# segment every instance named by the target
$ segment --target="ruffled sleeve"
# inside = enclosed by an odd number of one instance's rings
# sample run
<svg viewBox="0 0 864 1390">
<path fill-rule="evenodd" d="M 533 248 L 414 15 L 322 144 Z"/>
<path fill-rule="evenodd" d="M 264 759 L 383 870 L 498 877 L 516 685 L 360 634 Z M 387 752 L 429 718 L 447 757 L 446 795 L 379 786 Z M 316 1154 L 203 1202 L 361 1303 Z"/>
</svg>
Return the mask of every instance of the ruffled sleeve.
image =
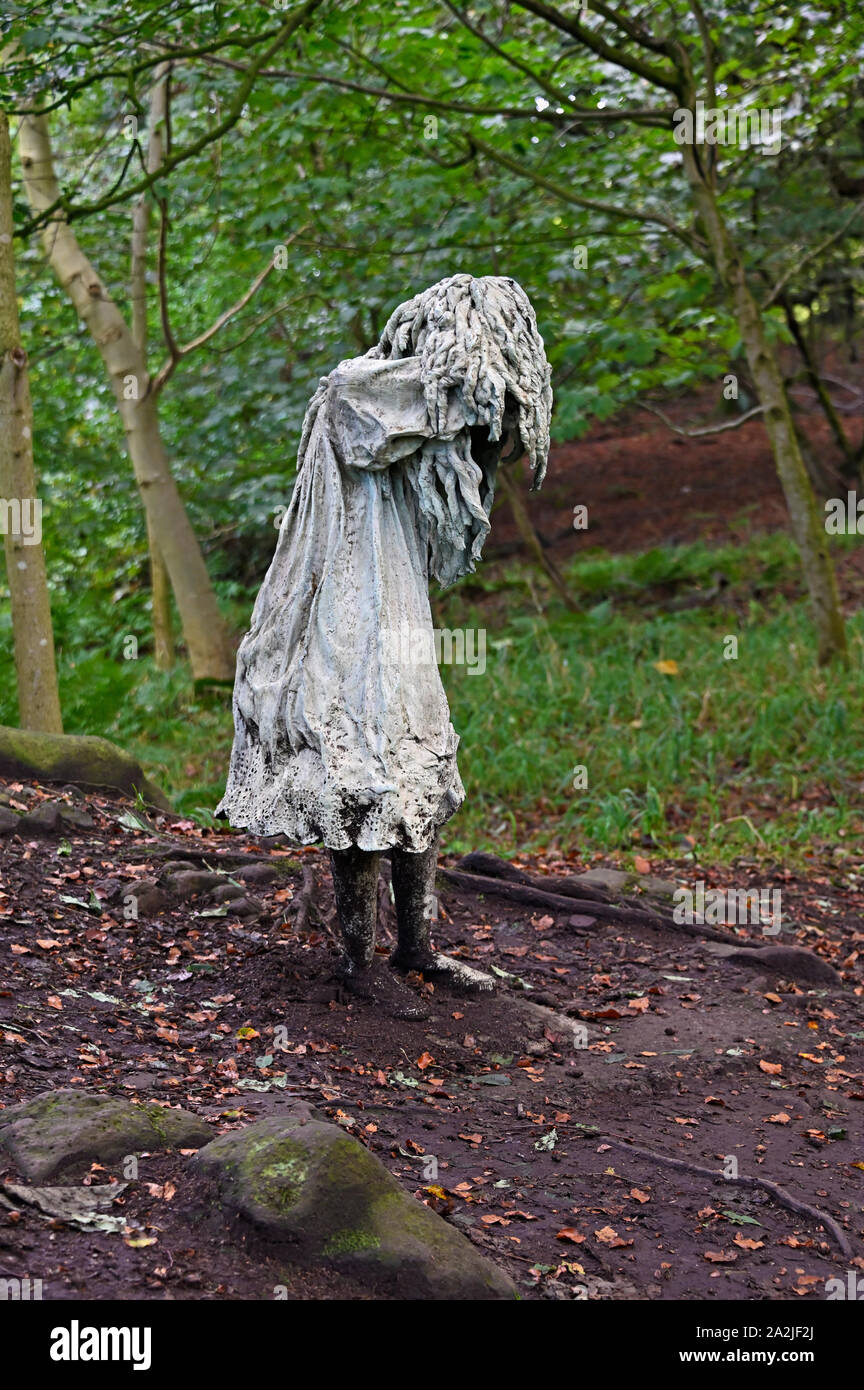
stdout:
<svg viewBox="0 0 864 1390">
<path fill-rule="evenodd" d="M 413 357 L 390 360 L 361 357 L 343 362 L 328 378 L 328 430 L 331 444 L 338 458 L 346 465 L 363 469 L 382 470 L 414 454 L 432 437 L 451 438 L 465 423 L 464 415 L 454 401 L 443 431 L 433 431 L 421 382 L 419 358 Z"/>
</svg>

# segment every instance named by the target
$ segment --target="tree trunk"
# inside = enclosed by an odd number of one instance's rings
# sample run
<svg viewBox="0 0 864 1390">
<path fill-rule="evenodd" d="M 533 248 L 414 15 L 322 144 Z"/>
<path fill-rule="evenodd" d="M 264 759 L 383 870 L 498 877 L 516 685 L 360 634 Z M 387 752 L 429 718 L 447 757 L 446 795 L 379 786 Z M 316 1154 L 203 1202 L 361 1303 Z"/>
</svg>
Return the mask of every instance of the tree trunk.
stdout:
<svg viewBox="0 0 864 1390">
<path fill-rule="evenodd" d="M 850 443 L 832 400 L 819 371 L 819 362 L 807 337 L 801 330 L 788 296 L 784 294 L 780 299 L 789 329 L 798 349 L 809 380 L 843 458 L 843 479 L 851 486 L 864 483 L 864 475 L 861 471 L 861 465 L 864 460 L 864 447 L 857 449 Z"/>
<path fill-rule="evenodd" d="M 132 315 L 132 336 L 146 365 L 148 357 L 147 281 L 146 276 L 151 204 L 149 193 L 144 193 L 133 208 L 131 248 L 130 299 Z M 158 670 L 170 670 L 175 657 L 170 581 L 163 557 L 148 516 L 147 531 L 150 572 L 154 659 Z M 147 171 L 152 173 L 161 166 L 166 142 L 169 66 L 165 63 L 156 69 L 151 93 L 148 134 Z"/>
<path fill-rule="evenodd" d="M 222 618 L 201 550 L 170 469 L 160 434 L 157 404 L 153 396 L 146 364 L 127 324 L 60 211 L 54 215 L 42 234 L 43 244 L 55 274 L 90 333 L 105 363 L 125 430 L 128 451 L 151 531 L 156 539 L 170 578 L 195 679 L 232 680 L 234 663 L 226 624 Z M 54 172 L 46 118 L 29 115 L 21 120 L 20 149 L 26 190 L 33 213 L 42 212 L 59 198 L 60 192 Z"/>
<path fill-rule="evenodd" d="M 784 383 L 758 308 L 748 284 L 743 263 L 725 224 L 713 189 L 704 181 L 694 145 L 681 145 L 690 186 L 718 273 L 729 295 L 756 390 L 764 408 L 763 417 L 789 513 L 792 532 L 799 551 L 812 606 L 817 636 L 819 664 L 825 664 L 837 657 L 845 658 L 847 650 L 844 624 L 825 528 L 802 456 Z"/>
<path fill-rule="evenodd" d="M 500 468 L 497 476 L 510 506 L 516 524 L 523 541 L 527 548 L 547 575 L 567 607 L 576 612 L 577 606 L 556 563 L 543 547 L 518 488 L 506 468 Z"/>
<path fill-rule="evenodd" d="M 46 733 L 63 734 L 49 594 L 41 535 L 41 512 L 38 508 L 32 439 L 33 422 L 26 354 L 21 345 L 15 275 L 11 173 L 11 146 L 8 118 L 0 111 L 0 491 L 3 510 L 4 546 L 11 606 L 20 724 L 23 729 Z M 34 508 L 28 517 L 22 513 L 25 506 Z M 22 509 L 15 518 L 14 509 Z"/>
</svg>

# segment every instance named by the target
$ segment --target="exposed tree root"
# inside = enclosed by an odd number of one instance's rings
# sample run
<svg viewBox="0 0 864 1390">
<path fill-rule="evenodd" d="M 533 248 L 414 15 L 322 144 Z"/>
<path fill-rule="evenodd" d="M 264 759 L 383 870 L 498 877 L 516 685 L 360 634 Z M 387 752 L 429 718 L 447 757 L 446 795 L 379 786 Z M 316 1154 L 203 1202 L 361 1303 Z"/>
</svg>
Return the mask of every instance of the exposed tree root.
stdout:
<svg viewBox="0 0 864 1390">
<path fill-rule="evenodd" d="M 558 913 L 567 912 L 571 914 L 577 912 L 624 924 L 635 921 L 659 929 L 663 929 L 703 940 L 708 939 L 739 948 L 759 944 L 716 930 L 710 926 L 676 922 L 670 913 L 646 908 L 642 900 L 622 899 L 616 904 L 595 885 L 583 885 L 555 879 L 556 892 L 549 891 L 521 873 L 517 882 L 510 875 L 497 877 L 440 866 L 438 873 L 459 888 L 478 894 L 490 894 L 508 900 L 545 908 Z"/>
<path fill-rule="evenodd" d="M 756 1188 L 766 1191 L 781 1205 L 797 1214 L 805 1216 L 824 1228 L 832 1237 L 845 1256 L 853 1258 L 853 1248 L 847 1236 L 834 1218 L 820 1209 L 812 1206 L 793 1196 L 786 1189 L 766 1178 L 752 1175 L 727 1176 L 723 1172 L 699 1165 L 607 1136 L 601 1136 L 597 1141 L 638 1157 L 718 1182 L 723 1182 L 733 1186 Z"/>
<path fill-rule="evenodd" d="M 317 885 L 311 865 L 304 863 L 303 868 L 303 876 L 301 888 L 292 901 L 296 908 L 294 919 L 294 931 L 301 936 L 307 929 L 309 918 L 313 905 L 313 898 L 317 890 Z"/>
</svg>

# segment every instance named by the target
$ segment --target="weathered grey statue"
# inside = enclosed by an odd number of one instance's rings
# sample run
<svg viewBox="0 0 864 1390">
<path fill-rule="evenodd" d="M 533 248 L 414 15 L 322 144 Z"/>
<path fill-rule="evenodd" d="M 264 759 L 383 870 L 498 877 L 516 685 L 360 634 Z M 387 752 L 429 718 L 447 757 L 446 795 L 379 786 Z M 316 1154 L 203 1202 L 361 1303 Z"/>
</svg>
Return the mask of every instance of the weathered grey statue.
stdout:
<svg viewBox="0 0 864 1390">
<path fill-rule="evenodd" d="M 492 978 L 433 950 L 429 931 L 439 829 L 465 799 L 456 759 L 458 741 L 433 655 L 429 577 L 446 587 L 474 569 L 487 535 L 497 466 L 504 449 L 528 453 L 537 490 L 547 467 L 551 402 L 550 371 L 528 297 L 513 279 L 460 275 L 439 282 L 395 310 L 377 346 L 322 378 L 303 422 L 295 490 L 238 656 L 234 700 L 235 736 L 226 791 L 219 809 L 235 826 L 328 846 L 345 951 L 344 978 L 348 990 L 382 1002 L 400 1016 L 424 1017 L 415 996 L 374 963 L 379 853 L 389 850 L 399 938 L 391 965 L 467 993 L 493 988 Z"/>
</svg>

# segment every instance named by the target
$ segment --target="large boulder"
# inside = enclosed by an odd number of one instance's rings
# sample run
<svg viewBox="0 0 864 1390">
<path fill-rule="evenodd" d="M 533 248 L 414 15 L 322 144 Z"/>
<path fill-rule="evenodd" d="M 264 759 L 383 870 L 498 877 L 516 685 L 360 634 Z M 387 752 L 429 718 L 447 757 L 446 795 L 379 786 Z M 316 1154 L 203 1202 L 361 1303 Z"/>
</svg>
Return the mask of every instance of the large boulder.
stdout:
<svg viewBox="0 0 864 1390">
<path fill-rule="evenodd" d="M 308 1263 L 329 1262 L 358 1273 L 402 1298 L 492 1299 L 517 1297 L 515 1287 L 506 1275 L 479 1254 L 469 1240 L 430 1209 L 407 1195 L 389 1172 L 363 1145 L 333 1124 L 291 1115 L 266 1119 L 213 1141 L 196 1156 L 195 1165 L 216 1181 L 225 1207 L 253 1224 L 265 1238 L 291 1245 L 293 1258 Z"/>
<path fill-rule="evenodd" d="M 171 1109 L 152 1103 L 137 1105 L 125 1099 L 62 1088 L 0 1112 L 0 1145 L 27 1179 L 40 1183 L 59 1174 L 86 1170 L 93 1161 L 108 1163 L 131 1154 L 175 1148 L 198 1148 L 209 1141 L 213 1133 L 201 1118 L 180 1109 Z"/>
<path fill-rule="evenodd" d="M 139 793 L 147 803 L 159 809 L 169 811 L 173 808 L 163 792 L 147 778 L 136 759 L 108 740 L 94 736 L 53 734 L 24 730 L 0 725 L 0 777 L 51 783 L 55 782 L 122 793 L 133 798 Z"/>
</svg>

